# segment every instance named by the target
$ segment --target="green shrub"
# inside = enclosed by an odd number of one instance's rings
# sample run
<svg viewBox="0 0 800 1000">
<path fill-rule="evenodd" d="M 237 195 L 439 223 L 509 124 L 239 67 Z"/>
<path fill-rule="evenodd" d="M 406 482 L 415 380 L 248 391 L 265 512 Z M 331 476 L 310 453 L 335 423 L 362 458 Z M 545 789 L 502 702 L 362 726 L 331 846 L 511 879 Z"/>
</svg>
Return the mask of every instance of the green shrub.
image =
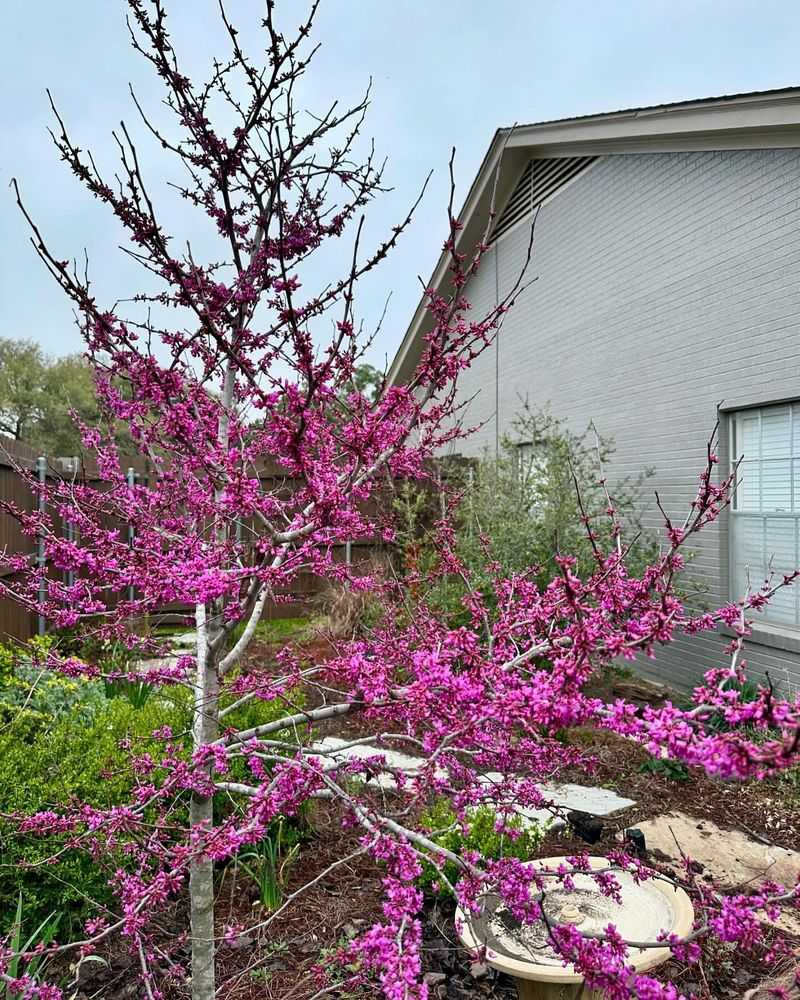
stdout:
<svg viewBox="0 0 800 1000">
<path fill-rule="evenodd" d="M 526 406 L 515 418 L 510 435 L 503 439 L 498 456 L 487 454 L 476 462 L 456 464 L 443 471 L 447 484 L 462 495 L 455 514 L 456 551 L 467 569 L 471 582 L 492 602 L 492 578 L 486 566 L 490 559 L 499 566 L 501 577 L 527 572 L 542 588 L 561 573 L 555 559 L 562 552 L 577 557 L 577 574 L 583 576 L 593 571 L 597 563 L 582 520 L 584 510 L 591 519 L 592 528 L 602 550 L 613 551 L 612 527 L 606 511 L 608 501 L 601 481 L 614 451 L 613 441 L 596 435 L 593 427 L 577 435 L 546 410 L 536 411 Z M 428 536 L 428 527 L 439 515 L 440 496 L 404 483 L 394 500 L 397 544 L 403 554 L 404 568 L 429 569 L 438 563 L 437 544 Z M 644 470 L 638 477 L 614 482 L 613 504 L 632 544 L 626 562 L 633 575 L 643 569 L 657 552 L 655 539 L 641 530 L 640 511 L 643 487 L 652 470 Z M 428 602 L 454 624 L 466 624 L 469 617 L 462 602 L 467 588 L 459 577 L 442 580 L 427 596 Z M 580 504 L 575 483 L 580 487 Z"/>
<path fill-rule="evenodd" d="M 750 704 L 759 697 L 759 684 L 753 680 L 747 680 L 742 683 L 732 679 L 725 682 L 722 687 L 725 691 L 736 691 L 739 695 L 739 699 L 742 704 Z M 727 722 L 722 712 L 716 712 L 708 720 L 708 726 L 713 730 L 720 733 L 735 730 L 742 731 L 743 727 L 738 725 L 732 725 Z M 752 737 L 757 740 L 775 736 L 775 733 L 765 732 L 754 726 L 747 726 L 743 729 Z"/>
<path fill-rule="evenodd" d="M 222 721 L 222 729 L 245 731 L 271 722 L 302 709 L 305 703 L 305 699 L 301 691 L 292 691 L 285 694 L 291 705 L 280 699 L 269 701 L 253 698 L 227 715 Z M 253 777 L 245 761 L 241 758 L 236 758 L 231 763 L 231 772 L 229 776 L 232 781 L 252 783 Z M 221 702 L 223 709 L 232 703 L 235 699 L 229 695 L 224 695 Z M 294 734 L 275 732 L 269 738 L 276 740 L 281 739 L 282 735 L 294 739 Z M 271 765 L 265 764 L 266 769 Z"/>
<path fill-rule="evenodd" d="M 29 661 L 17 661 L 12 673 L 0 681 L 0 727 L 4 733 L 22 725 L 27 739 L 34 728 L 40 727 L 46 730 L 62 717 L 69 717 L 74 724 L 88 725 L 105 701 L 102 685 L 83 679 L 72 679 L 38 666 Z"/>
<path fill-rule="evenodd" d="M 86 724 L 69 715 L 42 724 L 38 714 L 24 708 L 0 735 L 0 815 L 15 812 L 27 814 L 47 809 L 59 810 L 72 799 L 84 801 L 96 807 L 107 808 L 128 801 L 133 782 L 128 751 L 119 749 L 119 741 L 130 738 L 140 750 L 148 749 L 150 733 L 167 724 L 177 734 L 189 728 L 188 704 L 175 704 L 159 697 L 139 711 L 122 698 L 105 702 Z M 76 850 L 65 851 L 57 865 L 24 866 L 43 861 L 60 848 L 64 839 L 54 836 L 43 838 L 20 836 L 10 822 L 0 822 L 0 923 L 7 923 L 21 890 L 28 920 L 41 920 L 54 911 L 62 914 L 61 934 L 89 911 L 91 900 L 108 902 L 107 875 L 89 855 Z M 112 866 L 121 859 L 109 859 Z"/>
<path fill-rule="evenodd" d="M 35 665 L 43 643 L 39 640 L 32 646 L 15 648 L 0 646 L 0 815 L 29 814 L 49 809 L 59 812 L 73 799 L 101 809 L 129 803 L 134 781 L 130 765 L 131 750 L 119 748 L 122 740 L 133 740 L 133 753 L 152 750 L 156 756 L 161 743 L 152 741 L 152 731 L 168 725 L 189 754 L 192 695 L 186 687 L 148 688 L 142 699 L 122 685 L 110 687 L 98 682 L 67 678 Z M 109 873 L 126 862 L 122 855 L 104 859 L 103 865 L 86 853 L 71 849 L 60 855 L 57 865 L 39 864 L 60 850 L 65 838 L 20 836 L 12 822 L 0 820 L 0 927 L 10 925 L 21 891 L 25 904 L 26 921 L 41 921 L 54 911 L 62 915 L 58 936 L 67 935 L 92 908 L 92 901 L 108 903 L 112 897 L 107 883 Z M 290 693 L 291 708 L 283 701 L 265 702 L 254 698 L 231 713 L 222 725 L 243 730 L 270 722 L 303 705 L 301 692 Z M 245 761 L 236 758 L 231 769 L 232 781 L 252 781 Z M 236 797 L 219 795 L 216 805 L 220 815 L 236 808 Z M 181 806 L 172 818 L 179 823 L 184 812 Z M 283 622 L 274 632 L 285 635 Z"/>
<path fill-rule="evenodd" d="M 666 758 L 651 757 L 640 766 L 639 771 L 642 773 L 648 773 L 663 777 L 669 780 L 683 782 L 688 781 L 690 777 L 690 773 L 687 767 L 683 762 Z"/>
<path fill-rule="evenodd" d="M 489 806 L 481 806 L 470 810 L 465 826 L 458 820 L 447 799 L 440 797 L 420 819 L 432 842 L 459 856 L 463 855 L 465 851 L 475 851 L 484 859 L 514 858 L 525 861 L 535 858 L 544 837 L 545 828 L 517 818 L 505 822 L 505 827 L 516 832 L 517 836 L 496 830 L 497 812 Z M 447 895 L 449 890 L 445 882 L 441 880 L 440 872 L 433 864 L 425 862 L 420 882 L 423 888 Z M 454 885 L 462 873 L 454 861 L 446 861 L 442 869 L 446 878 Z"/>
</svg>

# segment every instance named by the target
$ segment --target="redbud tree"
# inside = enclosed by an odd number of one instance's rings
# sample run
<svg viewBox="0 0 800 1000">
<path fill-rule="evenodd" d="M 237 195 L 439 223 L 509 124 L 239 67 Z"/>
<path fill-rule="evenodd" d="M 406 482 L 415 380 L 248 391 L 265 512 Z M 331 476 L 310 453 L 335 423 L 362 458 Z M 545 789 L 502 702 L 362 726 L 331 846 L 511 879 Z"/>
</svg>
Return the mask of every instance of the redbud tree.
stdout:
<svg viewBox="0 0 800 1000">
<path fill-rule="evenodd" d="M 170 603 L 194 608 L 196 649 L 138 675 L 151 686 L 186 686 L 192 691 L 192 733 L 157 732 L 152 752 L 132 754 L 135 789 L 128 805 L 104 811 L 84 804 L 15 819 L 24 835 L 62 835 L 69 847 L 102 854 L 123 848 L 125 861 L 112 880 L 117 907 L 87 921 L 81 940 L 47 945 L 47 952 L 90 954 L 115 934 L 125 940 L 140 963 L 142 993 L 152 1000 L 164 995 L 155 966 L 154 922 L 171 899 L 189 894 L 192 1000 L 225 996 L 214 967 L 217 942 L 233 932 L 214 912 L 214 869 L 259 842 L 278 817 L 290 817 L 315 799 L 332 800 L 343 824 L 358 831 L 358 851 L 384 866 L 384 916 L 345 949 L 350 982 L 378 981 L 387 998 L 426 998 L 421 972 L 421 864 L 455 865 L 462 875 L 453 890 L 468 911 L 497 894 L 524 921 L 540 920 L 545 893 L 567 875 L 535 871 L 527 861 L 453 855 L 433 842 L 418 818 L 433 795 L 446 795 L 464 825 L 476 804 L 491 803 L 503 828 L 522 806 L 548 806 L 539 783 L 582 757 L 555 735 L 570 727 L 595 725 L 728 780 L 759 779 L 790 767 L 800 758 L 800 708 L 765 685 L 747 704 L 741 699 L 747 614 L 793 578 L 767 582 L 740 602 L 700 616 L 685 610 L 674 590 L 684 543 L 724 510 L 735 479 L 719 479 L 712 445 L 686 520 L 665 522 L 665 543 L 658 559 L 638 577 L 628 573 L 622 532 L 609 495 L 610 534 L 584 518 L 596 565 L 581 578 L 568 552 L 558 557 L 559 574 L 543 589 L 525 572 L 506 579 L 494 571 L 491 603 L 473 586 L 456 553 L 447 500 L 436 530 L 440 557 L 431 575 L 464 580 L 470 625 L 453 629 L 424 604 L 425 582 L 356 575 L 334 552 L 353 537 L 391 537 L 391 522 L 375 501 L 387 481 L 426 478 L 434 454 L 456 435 L 457 377 L 490 342 L 526 280 L 524 269 L 509 296 L 483 316 L 472 314 L 463 293 L 487 246 L 461 247 L 451 193 L 448 217 L 449 293 L 427 290 L 430 328 L 417 369 L 406 385 L 387 386 L 374 401 L 354 388 L 354 373 L 370 343 L 355 315 L 358 283 L 387 256 L 411 221 L 412 211 L 372 249 L 363 248 L 364 210 L 382 189 L 382 165 L 359 139 L 368 101 L 303 114 L 294 101 L 315 50 L 309 40 L 317 4 L 291 38 L 279 31 L 270 0 L 263 19 L 263 58 L 254 61 L 222 6 L 220 26 L 228 50 L 201 86 L 184 75 L 160 0 L 127 0 L 132 44 L 160 78 L 172 123 L 157 126 L 132 93 L 135 109 L 153 139 L 185 171 L 179 194 L 213 227 L 218 247 L 204 257 L 162 225 L 157 187 L 146 178 L 128 126 L 115 133 L 120 172 L 109 178 L 71 136 L 54 106 L 53 140 L 65 164 L 126 231 L 125 253 L 147 273 L 146 287 L 125 306 L 101 300 L 87 274 L 52 248 L 16 191 L 38 255 L 75 307 L 105 421 L 80 428 L 98 477 L 29 481 L 42 502 L 34 513 L 2 505 L 45 550 L 41 565 L 11 553 L 1 592 L 60 627 L 164 653 L 156 640 L 142 637 L 142 621 Z M 366 636 L 338 643 L 328 659 L 308 666 L 290 644 L 272 662 L 244 659 L 266 607 L 307 572 L 379 594 L 384 616 Z M 585 692 L 592 675 L 618 658 L 650 653 L 677 633 L 713 630 L 722 622 L 736 630 L 728 659 L 711 667 L 690 709 L 609 704 Z M 677 997 L 677 989 L 633 972 L 626 944 L 612 928 L 597 938 L 567 926 L 551 928 L 552 945 L 609 996 Z M 668 943 L 689 960 L 706 934 L 750 948 L 760 941 L 759 911 L 797 900 L 797 887 L 768 884 L 729 898 L 704 888 L 691 938 Z M 354 719 L 366 735 L 349 740 L 378 748 L 370 760 L 345 761 L 314 745 L 314 729 Z M 0 949 L 0 974 L 11 994 L 55 1000 L 61 991 L 33 978 L 7 941 Z M 55 646 L 42 665 L 70 676 L 117 676 L 102 663 L 59 654 Z M 234 708 L 260 701 L 281 707 L 280 718 L 244 730 L 230 725 Z M 146 482 L 130 483 L 117 443 L 120 427 L 152 471 Z M 616 869 L 652 875 L 642 862 L 617 851 L 597 877 L 602 891 L 613 894 Z M 425 762 L 413 775 L 393 768 L 380 752 L 389 746 L 414 750 Z M 276 462 L 294 486 L 266 485 L 258 472 Z M 389 795 L 367 780 L 381 770 L 393 783 Z M 189 800 L 188 822 L 179 825 L 174 804 Z M 322 282 L 311 264 L 321 257 L 331 269 Z M 729 725 L 724 733 L 708 724 L 722 715 Z M 283 909 L 257 919 L 267 929 Z M 214 811 L 221 795 L 237 807 Z"/>
</svg>

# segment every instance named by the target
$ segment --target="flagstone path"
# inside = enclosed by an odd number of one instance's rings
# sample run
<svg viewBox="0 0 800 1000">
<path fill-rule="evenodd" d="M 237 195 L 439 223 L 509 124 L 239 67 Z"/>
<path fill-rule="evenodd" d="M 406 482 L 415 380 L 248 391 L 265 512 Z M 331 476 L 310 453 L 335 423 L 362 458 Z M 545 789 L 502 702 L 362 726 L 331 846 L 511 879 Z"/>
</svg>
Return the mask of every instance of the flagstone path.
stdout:
<svg viewBox="0 0 800 1000">
<path fill-rule="evenodd" d="M 635 801 L 620 796 L 608 789 L 569 783 L 557 783 L 543 782 L 538 786 L 553 806 L 565 811 L 579 810 L 597 816 L 607 816 L 634 805 Z M 412 776 L 425 764 L 422 758 L 410 756 L 390 749 L 383 749 L 365 744 L 354 745 L 348 741 L 331 736 L 312 744 L 312 749 L 329 756 L 332 766 L 344 760 L 361 760 L 382 756 L 388 768 L 399 770 Z M 563 820 L 555 819 L 549 809 L 530 809 L 520 807 L 518 811 L 528 822 L 536 822 L 554 829 L 563 827 Z M 388 772 L 371 779 L 372 783 L 387 789 L 395 788 L 394 778 Z M 489 773 L 484 777 L 487 783 L 497 782 L 503 778 L 499 773 Z"/>
</svg>

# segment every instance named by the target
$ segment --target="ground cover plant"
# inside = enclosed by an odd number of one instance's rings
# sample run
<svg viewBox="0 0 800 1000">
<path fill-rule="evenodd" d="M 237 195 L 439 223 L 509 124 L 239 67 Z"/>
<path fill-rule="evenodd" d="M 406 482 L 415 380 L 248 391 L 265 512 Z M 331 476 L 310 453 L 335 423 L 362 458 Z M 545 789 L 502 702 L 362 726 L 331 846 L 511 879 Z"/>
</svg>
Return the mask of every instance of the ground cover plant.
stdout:
<svg viewBox="0 0 800 1000">
<path fill-rule="evenodd" d="M 55 113 L 54 142 L 66 165 L 127 231 L 127 252 L 148 274 L 129 304 L 107 302 L 29 215 L 34 249 L 77 309 L 105 421 L 81 428 L 83 444 L 95 457 L 98 479 L 28 480 L 42 507 L 32 512 L 2 505 L 45 549 L 42 564 L 6 554 L 1 592 L 60 627 L 145 654 L 136 682 L 155 689 L 137 708 L 125 694 L 130 672 L 90 652 L 44 649 L 39 664 L 61 676 L 102 682 L 110 699 L 135 712 L 151 710 L 169 690 L 186 699 L 186 719 L 154 725 L 147 748 L 123 738 L 132 777 L 127 802 L 99 803 L 87 795 L 47 808 L 15 806 L 2 817 L 23 838 L 60 838 L 64 851 L 110 861 L 110 901 L 71 938 L 21 955 L 13 933 L 0 949 L 0 977 L 10 995 L 53 1000 L 63 993 L 45 974 L 66 954 L 87 958 L 113 938 L 123 941 L 137 961 L 140 993 L 153 1000 L 190 984 L 192 1000 L 211 1000 L 229 987 L 217 977 L 223 945 L 268 937 L 289 906 L 328 875 L 366 857 L 381 871 L 382 911 L 319 965 L 319 994 L 376 985 L 392 1000 L 424 998 L 420 877 L 429 865 L 465 908 L 478 910 L 489 893 L 501 896 L 519 921 L 537 921 L 548 888 L 569 879 L 569 871 L 536 871 L 523 856 L 450 850 L 422 819 L 435 796 L 445 796 L 461 827 L 493 808 L 497 833 L 515 839 L 518 806 L 547 805 L 538 782 L 584 763 L 587 749 L 564 738 L 565 731 L 590 724 L 726 781 L 760 780 L 789 770 L 800 758 L 800 706 L 765 684 L 744 700 L 746 615 L 795 578 L 768 580 L 739 603 L 698 615 L 685 610 L 675 590 L 685 545 L 725 509 L 734 479 L 719 475 L 713 440 L 690 509 L 678 520 L 664 514 L 664 546 L 634 573 L 614 502 L 604 489 L 603 511 L 580 509 L 591 558 L 581 566 L 568 550 L 557 555 L 553 579 L 538 583 L 526 569 L 505 575 L 491 562 L 478 589 L 458 551 L 451 516 L 457 499 L 446 496 L 434 531 L 439 559 L 424 574 L 412 569 L 401 580 L 357 573 L 334 551 L 355 537 L 393 537 L 390 516 L 370 504 L 387 479 L 427 477 L 434 453 L 457 436 L 456 378 L 491 341 L 527 275 L 485 316 L 470 312 L 463 290 L 485 254 L 486 240 L 465 254 L 451 198 L 445 243 L 452 291 L 427 293 L 430 324 L 421 361 L 409 383 L 363 394 L 353 376 L 365 349 L 354 304 L 359 278 L 376 268 L 410 224 L 410 213 L 373 251 L 363 251 L 361 214 L 383 185 L 381 162 L 358 139 L 367 102 L 305 115 L 294 103 L 299 82 L 310 66 L 312 16 L 292 35 L 277 28 L 275 4 L 267 2 L 259 57 L 221 12 L 227 48 L 202 86 L 183 74 L 161 0 L 128 0 L 133 45 L 160 77 L 174 122 L 162 132 L 133 101 L 156 142 L 187 171 L 182 196 L 215 229 L 220 245 L 207 261 L 163 228 L 156 194 L 125 124 L 119 130 L 120 177 L 108 179 Z M 292 641 L 263 662 L 247 655 L 266 607 L 309 572 L 376 595 L 383 613 L 366 634 L 336 641 L 325 656 L 311 659 Z M 586 685 L 613 662 L 724 622 L 737 635 L 685 709 L 592 697 Z M 696 886 L 697 923 L 688 939 L 668 941 L 676 956 L 696 961 L 701 938 L 752 950 L 763 940 L 758 914 L 797 900 L 797 886 L 766 883 L 727 895 Z M 568 924 L 551 928 L 553 945 L 610 997 L 675 998 L 676 987 L 634 972 L 614 927 L 592 937 Z M 286 869 L 264 841 L 315 804 L 335 809 L 347 848 L 316 865 L 301 853 Z M 251 867 L 260 857 L 262 906 L 243 923 L 215 904 L 216 873 L 235 858 Z M 172 604 L 194 607 L 195 646 L 170 658 L 170 643 L 142 631 L 147 618 Z M 421 598 L 433 583 L 454 578 L 464 582 L 465 624 L 454 626 Z M 158 937 L 159 919 L 184 897 L 188 902 L 188 953 Z M 120 423 L 151 469 L 148 481 L 131 484 L 114 435 Z M 615 893 L 614 870 L 653 874 L 640 860 L 615 849 L 597 880 L 603 892 Z M 338 733 L 376 753 L 356 761 L 338 759 L 315 739 Z M 410 775 L 382 757 L 389 747 L 415 751 L 425 764 Z M 321 279 L 308 263 L 329 247 L 328 266 L 345 265 Z M 67 539 L 57 530 L 56 516 L 75 528 Z"/>
</svg>

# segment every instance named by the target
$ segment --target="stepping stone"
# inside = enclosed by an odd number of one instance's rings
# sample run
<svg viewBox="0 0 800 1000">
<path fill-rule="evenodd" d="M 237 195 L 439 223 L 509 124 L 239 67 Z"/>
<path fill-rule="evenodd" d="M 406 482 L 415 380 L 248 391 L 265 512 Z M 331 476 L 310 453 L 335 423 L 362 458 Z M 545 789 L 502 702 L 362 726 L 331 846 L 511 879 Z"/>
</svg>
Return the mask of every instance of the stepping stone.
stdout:
<svg viewBox="0 0 800 1000">
<path fill-rule="evenodd" d="M 195 650 L 197 642 L 197 633 L 194 631 L 188 631 L 171 637 L 171 644 L 174 650 L 181 651 Z"/>
<path fill-rule="evenodd" d="M 557 807 L 566 811 L 577 810 L 600 816 L 606 816 L 634 805 L 634 801 L 620 796 L 612 791 L 595 787 L 588 787 L 570 783 L 545 783 L 540 785 L 543 794 Z M 342 760 L 363 760 L 379 755 L 384 757 L 388 766 L 402 771 L 410 775 L 417 774 L 425 760 L 388 749 L 382 749 L 369 745 L 348 746 L 348 741 L 332 737 L 327 737 L 312 745 L 312 750 L 330 755 L 331 765 Z M 526 820 L 544 825 L 551 824 L 552 829 L 563 828 L 564 820 L 555 820 L 549 809 L 519 807 L 517 811 Z M 376 776 L 372 781 L 384 788 L 394 788 L 396 784 L 390 774 Z M 499 783 L 503 777 L 500 773 L 489 773 L 483 780 L 488 783 Z"/>
<path fill-rule="evenodd" d="M 637 825 L 645 836 L 648 851 L 657 851 L 668 858 L 676 870 L 682 870 L 681 852 L 703 866 L 704 870 L 700 875 L 701 880 L 709 877 L 722 890 L 755 890 L 763 880 L 775 881 L 792 889 L 800 877 L 800 852 L 758 842 L 744 832 L 737 829 L 722 829 L 710 820 L 694 817 L 676 810 Z M 800 913 L 787 909 L 775 924 L 779 929 L 796 936 L 800 936 Z"/>
<path fill-rule="evenodd" d="M 144 671 L 155 670 L 161 668 L 176 666 L 180 655 L 170 655 L 165 657 L 139 660 L 134 663 L 135 670 Z"/>
<path fill-rule="evenodd" d="M 332 768 L 343 761 L 367 760 L 379 756 L 383 757 L 387 766 L 411 775 L 419 771 L 424 762 L 422 758 L 412 757 L 390 749 L 384 749 L 365 744 L 349 745 L 351 741 L 333 737 L 327 737 L 311 745 L 311 750 L 328 757 L 328 769 Z M 396 789 L 396 780 L 389 774 L 379 774 L 369 782 L 387 789 Z"/>
<path fill-rule="evenodd" d="M 635 801 L 621 796 L 613 791 L 598 787 L 566 783 L 559 784 L 543 783 L 539 786 L 543 793 L 559 807 L 568 811 L 577 810 L 597 816 L 607 816 L 635 805 Z"/>
<path fill-rule="evenodd" d="M 648 850 L 658 850 L 677 865 L 681 864 L 681 852 L 703 865 L 707 872 L 721 888 L 732 889 L 741 886 L 755 887 L 759 880 L 767 879 L 792 887 L 800 876 L 800 853 L 758 842 L 744 832 L 736 829 L 723 830 L 712 821 L 691 816 L 677 810 L 636 825 L 644 833 Z"/>
<path fill-rule="evenodd" d="M 163 667 L 171 667 L 177 664 L 179 657 L 184 655 L 196 653 L 197 634 L 194 630 L 170 637 L 170 653 L 164 657 L 143 659 L 136 662 L 135 666 L 137 670 L 151 670 Z"/>
</svg>

